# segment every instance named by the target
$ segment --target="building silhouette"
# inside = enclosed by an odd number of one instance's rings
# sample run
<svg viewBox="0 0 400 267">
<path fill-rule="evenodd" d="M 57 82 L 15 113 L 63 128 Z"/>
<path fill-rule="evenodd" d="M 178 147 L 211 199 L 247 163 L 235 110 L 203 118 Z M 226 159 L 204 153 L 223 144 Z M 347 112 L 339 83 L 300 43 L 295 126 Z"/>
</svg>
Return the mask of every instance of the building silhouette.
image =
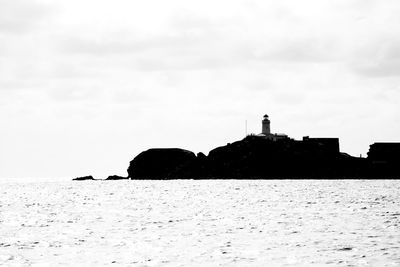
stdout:
<svg viewBox="0 0 400 267">
<path fill-rule="evenodd" d="M 321 149 L 325 151 L 329 151 L 332 153 L 339 153 L 340 151 L 339 142 L 339 138 L 311 138 L 308 136 L 304 136 L 302 140 L 295 140 L 282 133 L 271 133 L 271 121 L 266 113 L 262 120 L 262 129 L 261 133 L 256 135 L 258 137 L 274 141 L 283 140 L 295 142 L 301 144 L 305 146 L 314 147 Z"/>
<path fill-rule="evenodd" d="M 262 124 L 262 131 L 261 133 L 265 135 L 269 135 L 271 134 L 270 129 L 270 122 L 269 117 L 268 115 L 264 115 L 263 117 Z"/>
<path fill-rule="evenodd" d="M 262 122 L 262 129 L 261 133 L 256 136 L 275 141 L 285 139 L 289 139 L 289 138 L 286 134 L 278 133 L 271 133 L 271 128 L 270 126 L 271 122 L 268 115 L 266 113 L 263 117 Z"/>
</svg>

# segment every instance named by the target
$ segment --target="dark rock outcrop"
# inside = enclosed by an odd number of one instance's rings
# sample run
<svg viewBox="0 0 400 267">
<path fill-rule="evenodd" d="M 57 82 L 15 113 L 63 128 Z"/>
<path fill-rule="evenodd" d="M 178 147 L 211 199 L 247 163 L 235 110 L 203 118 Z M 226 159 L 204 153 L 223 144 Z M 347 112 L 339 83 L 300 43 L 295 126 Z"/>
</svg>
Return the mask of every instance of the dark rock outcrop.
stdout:
<svg viewBox="0 0 400 267">
<path fill-rule="evenodd" d="M 295 140 L 288 138 L 274 140 L 257 136 L 248 136 L 242 140 L 213 149 L 207 156 L 202 153 L 196 155 L 192 152 L 178 148 L 162 149 L 150 149 L 141 153 L 131 161 L 128 170 L 128 177 L 132 179 L 323 179 L 368 178 L 400 178 L 400 144 L 396 143 L 382 144 L 372 144 L 367 158 L 353 157 L 345 153 L 341 153 L 339 149 L 339 140 L 335 138 L 305 138 L 301 140 Z"/>
<path fill-rule="evenodd" d="M 375 143 L 371 145 L 368 153 L 369 167 L 368 175 L 374 177 L 399 178 L 400 178 L 400 143 Z"/>
<path fill-rule="evenodd" d="M 96 180 L 92 177 L 94 176 L 84 176 L 82 177 L 78 177 L 73 179 L 73 181 L 77 181 L 92 180 Z"/>
<path fill-rule="evenodd" d="M 255 136 L 248 136 L 242 140 L 211 150 L 208 156 L 201 153 L 196 156 L 190 151 L 179 149 L 151 149 L 141 153 L 131 162 L 128 171 L 130 179 L 294 179 L 299 178 L 303 179 L 316 178 L 322 179 L 331 178 L 355 178 L 364 176 L 368 167 L 368 160 L 364 158 L 356 158 L 344 153 L 340 153 L 338 139 L 310 139 L 298 141 L 292 139 L 272 140 Z"/>
<path fill-rule="evenodd" d="M 192 168 L 196 161 L 196 157 L 194 153 L 187 150 L 175 148 L 157 148 L 155 149 L 150 149 L 141 153 L 131 161 L 128 170 L 128 177 L 132 179 L 164 179 L 185 178 L 189 178 L 193 171 Z"/>
<path fill-rule="evenodd" d="M 112 176 L 108 176 L 105 180 L 127 180 L 128 178 L 129 177 L 125 177 L 116 175 L 110 175 Z"/>
<path fill-rule="evenodd" d="M 227 178 L 236 179 L 253 179 L 312 178 L 342 178 L 355 175 L 358 171 L 359 165 L 358 159 L 339 152 L 336 146 L 326 146 L 325 142 L 320 142 L 316 139 L 311 142 L 307 141 L 298 141 L 291 139 L 276 140 L 275 141 L 254 136 L 249 136 L 242 140 L 211 150 L 207 158 L 208 170 L 208 176 L 223 179 Z"/>
</svg>

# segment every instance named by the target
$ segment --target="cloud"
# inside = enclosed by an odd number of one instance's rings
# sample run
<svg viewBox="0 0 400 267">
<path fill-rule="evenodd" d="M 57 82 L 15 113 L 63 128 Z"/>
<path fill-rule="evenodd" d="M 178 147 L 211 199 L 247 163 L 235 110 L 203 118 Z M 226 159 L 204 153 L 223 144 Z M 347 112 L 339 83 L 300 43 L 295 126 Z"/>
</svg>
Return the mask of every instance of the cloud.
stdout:
<svg viewBox="0 0 400 267">
<path fill-rule="evenodd" d="M 262 46 L 261 44 L 257 47 L 253 48 L 253 60 L 269 61 L 273 61 L 291 63 L 316 63 L 314 62 L 323 63 L 333 61 L 337 59 L 335 42 L 329 40 L 330 38 L 328 37 L 322 40 L 317 38 L 309 38 L 295 38 L 289 39 L 285 38 L 273 40 L 269 45 Z"/>
<path fill-rule="evenodd" d="M 11 1 L 5 0 L 0 0 L 0 34 L 9 33 L 23 33 L 36 26 L 36 25 L 44 16 L 48 14 L 49 10 L 49 6 L 47 5 L 40 4 L 34 0 L 30 1 L 26 0 L 15 0 Z"/>
<path fill-rule="evenodd" d="M 59 87 L 56 89 L 48 89 L 48 93 L 50 97 L 57 101 L 64 102 L 88 101 L 95 102 L 101 95 L 103 90 L 100 88 L 79 85 L 75 85 Z"/>
<path fill-rule="evenodd" d="M 66 39 L 60 42 L 61 52 L 75 56 L 89 56 L 95 61 L 107 60 L 111 64 L 115 63 L 121 67 L 132 68 L 143 71 L 176 70 L 185 70 L 246 67 L 250 64 L 257 63 L 274 62 L 297 63 L 317 62 L 322 63 L 334 60 L 335 54 L 332 42 L 310 38 L 301 40 L 288 40 L 284 38 L 261 42 L 252 39 L 240 40 L 240 32 L 227 33 L 209 30 L 210 31 L 179 32 L 173 35 L 161 35 L 145 39 L 121 38 L 115 35 L 105 36 L 96 39 L 84 38 L 76 38 Z"/>
<path fill-rule="evenodd" d="M 305 12 L 293 12 L 293 8 L 288 4 L 279 6 L 269 5 L 261 7 L 249 5 L 240 6 L 245 10 L 235 9 L 231 10 L 219 17 L 208 13 L 203 10 L 179 10 L 181 14 L 175 11 L 158 19 L 154 18 L 153 24 L 163 25 L 163 29 L 156 31 L 149 31 L 146 35 L 146 24 L 143 28 L 133 27 L 129 29 L 122 25 L 109 25 L 102 30 L 93 33 L 83 27 L 60 37 L 57 42 L 58 52 L 73 55 L 77 57 L 92 57 L 93 62 L 100 62 L 104 60 L 124 68 L 130 68 L 141 71 L 195 70 L 223 68 L 242 68 L 254 65 L 267 63 L 282 62 L 286 64 L 299 63 L 326 63 L 343 59 L 343 41 L 339 39 L 338 33 L 332 30 L 335 22 L 326 18 L 319 26 L 314 23 L 323 15 L 307 17 L 310 12 L 301 8 Z M 272 6 L 272 10 L 267 9 Z"/>
<path fill-rule="evenodd" d="M 380 78 L 387 77 L 400 76 L 400 40 L 391 40 L 389 41 L 383 41 L 380 43 L 366 49 L 363 54 L 364 54 L 365 58 L 360 59 L 355 65 L 355 69 L 360 75 L 370 77 L 375 77 Z"/>
</svg>

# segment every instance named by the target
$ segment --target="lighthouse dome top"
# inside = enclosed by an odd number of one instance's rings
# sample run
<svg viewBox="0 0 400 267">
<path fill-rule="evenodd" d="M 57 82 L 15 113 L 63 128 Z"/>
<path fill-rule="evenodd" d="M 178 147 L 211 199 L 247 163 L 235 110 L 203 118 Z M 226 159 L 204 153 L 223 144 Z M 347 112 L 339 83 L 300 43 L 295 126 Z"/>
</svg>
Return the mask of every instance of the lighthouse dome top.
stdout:
<svg viewBox="0 0 400 267">
<path fill-rule="evenodd" d="M 269 119 L 269 117 L 266 113 L 263 117 L 267 119 L 268 117 Z"/>
</svg>

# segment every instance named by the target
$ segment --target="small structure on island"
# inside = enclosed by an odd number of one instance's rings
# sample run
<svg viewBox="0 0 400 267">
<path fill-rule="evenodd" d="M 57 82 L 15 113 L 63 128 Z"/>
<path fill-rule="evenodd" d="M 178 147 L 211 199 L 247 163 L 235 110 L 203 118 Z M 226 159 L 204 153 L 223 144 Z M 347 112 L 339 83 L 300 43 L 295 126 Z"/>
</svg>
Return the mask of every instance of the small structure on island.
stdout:
<svg viewBox="0 0 400 267">
<path fill-rule="evenodd" d="M 289 139 L 289 138 L 286 134 L 278 133 L 271 133 L 270 123 L 271 123 L 268 115 L 266 113 L 263 117 L 262 122 L 262 132 L 256 136 L 261 137 L 267 139 L 269 139 L 275 141 L 285 139 Z"/>
<path fill-rule="evenodd" d="M 267 114 L 263 116 L 262 123 L 262 129 L 261 133 L 256 135 L 256 136 L 261 138 L 270 140 L 275 141 L 281 140 L 297 142 L 298 144 L 302 144 L 309 147 L 317 147 L 322 150 L 331 152 L 332 153 L 340 153 L 339 142 L 339 138 L 311 138 L 308 136 L 304 136 L 302 140 L 295 140 L 282 133 L 271 133 L 271 122 Z"/>
<path fill-rule="evenodd" d="M 269 117 L 267 114 L 263 116 L 262 125 L 262 131 L 261 133 L 265 135 L 269 135 L 271 134 L 270 129 L 270 122 Z"/>
</svg>

